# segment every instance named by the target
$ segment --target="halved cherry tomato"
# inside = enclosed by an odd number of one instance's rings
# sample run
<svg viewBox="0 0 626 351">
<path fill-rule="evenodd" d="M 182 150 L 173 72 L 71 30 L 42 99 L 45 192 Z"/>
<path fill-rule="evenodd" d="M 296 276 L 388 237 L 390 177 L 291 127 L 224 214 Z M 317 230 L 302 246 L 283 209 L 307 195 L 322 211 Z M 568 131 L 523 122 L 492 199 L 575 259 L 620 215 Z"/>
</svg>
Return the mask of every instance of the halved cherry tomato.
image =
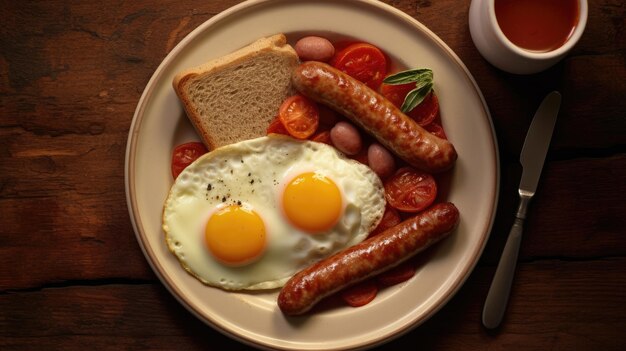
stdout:
<svg viewBox="0 0 626 351">
<path fill-rule="evenodd" d="M 377 286 L 374 282 L 370 280 L 366 280 L 350 287 L 344 290 L 340 294 L 341 298 L 349 305 L 353 307 L 359 307 L 367 304 L 373 300 L 376 296 L 379 290 Z"/>
<path fill-rule="evenodd" d="M 381 221 L 378 225 L 369 235 L 369 238 L 376 235 L 390 228 L 395 226 L 401 222 L 401 218 L 396 209 L 387 204 Z"/>
<path fill-rule="evenodd" d="M 267 128 L 266 133 L 268 134 L 272 134 L 270 133 L 289 135 L 289 133 L 280 120 L 278 116 L 277 116 L 270 124 Z"/>
<path fill-rule="evenodd" d="M 425 126 L 433 122 L 439 113 L 439 103 L 438 98 L 434 91 L 431 91 L 424 99 L 422 102 L 409 112 L 409 116 L 413 118 L 420 126 Z"/>
<path fill-rule="evenodd" d="M 379 283 L 384 286 L 389 286 L 397 284 L 405 281 L 409 279 L 415 275 L 416 271 L 415 263 L 413 261 L 409 260 L 391 269 L 380 274 L 376 278 Z"/>
<path fill-rule="evenodd" d="M 409 212 L 418 212 L 426 208 L 432 204 L 436 197 L 437 193 L 437 188 L 435 180 L 430 174 L 407 167 L 401 168 L 393 175 L 384 182 L 385 195 L 389 204 L 400 211 Z"/>
<path fill-rule="evenodd" d="M 279 118 L 283 125 L 291 136 L 300 139 L 305 139 L 314 134 L 319 124 L 319 112 L 316 103 L 301 95 L 295 95 L 286 99 L 281 105 L 279 109 Z"/>
<path fill-rule="evenodd" d="M 408 92 L 415 87 L 415 83 L 400 84 L 396 85 L 388 84 L 383 83 L 380 87 L 380 93 L 385 97 L 392 103 L 397 107 L 400 108 L 402 105 Z"/>
<path fill-rule="evenodd" d="M 188 142 L 180 145 L 175 148 L 172 155 L 171 166 L 171 170 L 173 178 L 176 179 L 178 176 L 185 168 L 199 157 L 208 152 L 207 148 L 205 147 L 203 143 L 197 142 Z"/>
<path fill-rule="evenodd" d="M 443 139 L 447 139 L 447 136 L 443 128 L 439 123 L 435 121 L 424 127 L 427 131 L 436 136 Z"/>
<path fill-rule="evenodd" d="M 383 52 L 375 46 L 367 43 L 354 43 L 337 52 L 331 61 L 331 65 L 356 79 L 364 83 L 374 90 L 379 87 L 387 73 L 387 60 Z"/>
<path fill-rule="evenodd" d="M 438 99 L 435 93 L 431 91 L 420 104 L 406 114 L 414 120 L 421 126 L 426 126 L 435 120 L 439 112 L 439 106 Z M 409 83 L 405 84 L 395 85 L 382 84 L 380 90 L 382 95 L 384 96 L 397 107 L 400 108 L 404 101 L 407 94 L 415 87 L 415 83 Z"/>
<path fill-rule="evenodd" d="M 311 137 L 312 142 L 313 141 L 320 142 L 333 146 L 331 139 L 329 130 L 325 130 L 318 133 Z"/>
</svg>

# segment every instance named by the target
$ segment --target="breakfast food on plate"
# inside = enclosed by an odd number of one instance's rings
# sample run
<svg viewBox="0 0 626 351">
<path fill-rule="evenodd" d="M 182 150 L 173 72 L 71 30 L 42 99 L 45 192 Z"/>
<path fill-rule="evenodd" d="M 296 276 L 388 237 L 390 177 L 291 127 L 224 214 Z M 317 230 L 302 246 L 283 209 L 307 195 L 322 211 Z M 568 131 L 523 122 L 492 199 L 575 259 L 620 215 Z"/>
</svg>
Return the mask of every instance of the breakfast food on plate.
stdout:
<svg viewBox="0 0 626 351">
<path fill-rule="evenodd" d="M 187 115 L 207 147 L 211 149 L 243 140 L 251 139 L 265 135 L 266 128 L 274 117 L 281 102 L 293 92 L 290 80 L 291 72 L 299 62 L 296 52 L 287 42 L 283 33 L 260 39 L 249 45 L 228 55 L 212 60 L 200 66 L 188 69 L 176 75 L 173 82 L 174 89 L 182 102 Z"/>
<path fill-rule="evenodd" d="M 298 40 L 294 46 L 294 48 L 302 61 L 306 61 L 311 60 L 325 62 L 329 61 L 335 55 L 335 49 L 332 43 L 328 39 L 317 36 L 307 36 Z"/>
<path fill-rule="evenodd" d="M 385 210 L 385 203 L 382 182 L 370 168 L 344 156 L 331 146 L 310 141 L 300 141 L 286 136 L 274 135 L 240 142 L 217 149 L 202 156 L 182 171 L 172 186 L 164 206 L 162 224 L 168 247 L 187 271 L 206 284 L 229 290 L 248 289 L 267 289 L 279 287 L 296 272 L 329 255 L 360 242 L 379 224 Z"/>
<path fill-rule="evenodd" d="M 342 152 L 348 155 L 356 155 L 362 150 L 362 139 L 357 129 L 352 124 L 342 121 L 337 123 L 336 123 L 330 131 L 330 138 L 333 145 Z"/>
<path fill-rule="evenodd" d="M 360 42 L 332 43 L 324 37 L 304 36 L 291 49 L 284 35 L 279 34 L 256 42 L 234 53 L 181 73 L 174 79 L 174 87 L 190 119 L 210 151 L 197 142 L 185 143 L 174 150 L 171 167 L 174 181 L 164 206 L 162 223 L 168 247 L 185 270 L 205 284 L 229 290 L 281 289 L 276 302 L 285 315 L 300 315 L 311 309 L 318 301 L 334 294 L 353 307 L 365 305 L 374 299 L 379 289 L 410 279 L 416 272 L 416 264 L 410 258 L 450 234 L 459 222 L 459 212 L 452 203 L 437 203 L 437 179 L 432 174 L 451 169 L 457 157 L 455 148 L 447 139 L 441 123 L 438 98 L 434 91 L 433 70 L 422 68 L 389 74 L 386 54 L 372 44 Z"/>
<path fill-rule="evenodd" d="M 176 179 L 181 172 L 190 164 L 198 158 L 209 151 L 203 143 L 199 142 L 188 142 L 183 144 L 179 145 L 174 149 L 172 157 L 171 168 L 172 177 Z"/>
<path fill-rule="evenodd" d="M 354 78 L 363 83 L 372 89 L 377 89 L 384 79 L 387 74 L 388 62 L 385 54 L 377 47 L 369 43 L 361 42 L 355 42 L 338 51 L 336 55 L 331 59 L 330 64 L 335 68 Z"/>
<path fill-rule="evenodd" d="M 404 221 L 380 234 L 309 266 L 292 277 L 281 290 L 277 302 L 282 312 L 288 315 L 296 315 L 303 314 L 323 298 L 348 286 L 359 282 L 400 263 L 445 237 L 455 228 L 459 220 L 459 213 L 456 207 L 450 203 L 441 203 L 415 216 Z"/>
<path fill-rule="evenodd" d="M 435 136 L 428 132 L 381 95 L 368 87 L 363 83 L 327 64 L 313 61 L 303 63 L 296 68 L 292 77 L 292 81 L 295 87 L 299 92 L 315 101 L 330 106 L 370 133 L 382 144 L 412 166 L 431 172 L 440 172 L 451 168 L 457 157 L 456 151 L 450 142 Z"/>
<path fill-rule="evenodd" d="M 368 146 L 367 153 L 368 164 L 377 175 L 382 179 L 387 178 L 393 174 L 396 168 L 395 160 L 392 154 L 388 150 L 378 143 L 373 143 Z"/>
</svg>

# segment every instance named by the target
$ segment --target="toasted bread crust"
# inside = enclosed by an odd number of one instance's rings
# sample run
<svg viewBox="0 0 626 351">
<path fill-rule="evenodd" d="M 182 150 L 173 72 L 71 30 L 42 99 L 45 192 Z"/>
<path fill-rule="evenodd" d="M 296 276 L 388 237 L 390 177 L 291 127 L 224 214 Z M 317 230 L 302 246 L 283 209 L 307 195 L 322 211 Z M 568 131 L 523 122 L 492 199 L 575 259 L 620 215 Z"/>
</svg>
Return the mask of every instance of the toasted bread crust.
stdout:
<svg viewBox="0 0 626 351">
<path fill-rule="evenodd" d="M 230 54 L 209 61 L 199 66 L 187 69 L 176 75 L 173 80 L 173 87 L 182 103 L 187 115 L 205 144 L 211 150 L 224 145 L 265 135 L 265 131 L 270 122 L 275 116 L 282 101 L 294 92 L 290 78 L 291 72 L 300 62 L 294 49 L 288 44 L 283 33 L 272 36 L 260 39 Z"/>
</svg>

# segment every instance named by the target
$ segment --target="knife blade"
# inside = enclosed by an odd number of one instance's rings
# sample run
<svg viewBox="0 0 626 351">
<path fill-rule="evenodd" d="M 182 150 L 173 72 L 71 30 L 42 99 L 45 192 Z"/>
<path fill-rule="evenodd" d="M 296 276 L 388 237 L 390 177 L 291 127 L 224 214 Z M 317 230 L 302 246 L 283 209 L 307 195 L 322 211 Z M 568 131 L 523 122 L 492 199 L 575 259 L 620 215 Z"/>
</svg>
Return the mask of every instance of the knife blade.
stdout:
<svg viewBox="0 0 626 351">
<path fill-rule="evenodd" d="M 535 113 L 524 142 L 519 160 L 523 169 L 518 191 L 520 199 L 515 219 L 499 262 L 483 308 L 482 322 L 485 327 L 491 329 L 498 327 L 502 321 L 508 302 L 511 287 L 513 279 L 523 231 L 523 224 L 529 202 L 535 194 L 552 136 L 561 103 L 561 96 L 559 92 L 553 91 L 546 96 Z"/>
<path fill-rule="evenodd" d="M 546 96 L 537 110 L 529 128 L 522 150 L 520 158 L 520 162 L 523 168 L 523 171 L 520 183 L 519 190 L 531 196 L 535 193 L 552 136 L 560 105 L 561 100 L 561 96 L 559 92 L 553 91 Z"/>
</svg>

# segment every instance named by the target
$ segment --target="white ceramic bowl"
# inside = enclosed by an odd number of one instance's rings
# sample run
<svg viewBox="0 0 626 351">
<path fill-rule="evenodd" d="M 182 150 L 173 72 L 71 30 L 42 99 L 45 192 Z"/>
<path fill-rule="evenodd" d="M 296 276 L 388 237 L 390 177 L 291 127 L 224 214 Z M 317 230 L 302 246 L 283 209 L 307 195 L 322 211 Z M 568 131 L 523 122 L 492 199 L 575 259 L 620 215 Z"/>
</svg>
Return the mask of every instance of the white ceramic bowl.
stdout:
<svg viewBox="0 0 626 351">
<path fill-rule="evenodd" d="M 560 48 L 547 52 L 535 52 L 522 49 L 509 41 L 498 25 L 495 12 L 494 0 L 472 0 L 469 12 L 469 26 L 472 40 L 483 57 L 493 65 L 506 72 L 517 74 L 530 74 L 542 71 L 552 66 L 562 59 L 575 45 L 583 34 L 586 25 L 588 14 L 588 7 L 587 0 L 579 0 L 579 17 L 578 22 L 571 36 Z"/>
</svg>

